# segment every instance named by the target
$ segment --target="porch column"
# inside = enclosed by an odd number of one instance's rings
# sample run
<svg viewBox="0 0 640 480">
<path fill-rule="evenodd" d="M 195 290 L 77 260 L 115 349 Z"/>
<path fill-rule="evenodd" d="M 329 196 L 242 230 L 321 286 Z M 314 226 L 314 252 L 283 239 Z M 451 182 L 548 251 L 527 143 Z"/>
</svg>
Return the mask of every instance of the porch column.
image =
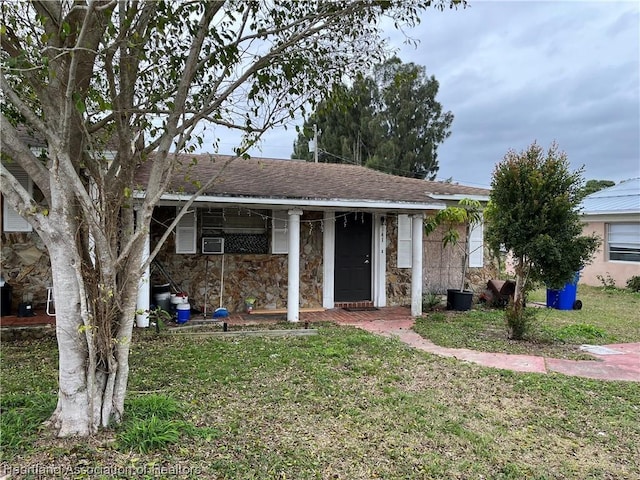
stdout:
<svg viewBox="0 0 640 480">
<path fill-rule="evenodd" d="M 374 307 L 386 307 L 386 218 L 384 213 L 374 215 L 373 267 L 374 285 Z"/>
<path fill-rule="evenodd" d="M 150 266 L 147 266 L 142 275 L 139 281 L 137 296 L 137 310 L 149 311 L 150 307 Z M 141 262 L 144 263 L 148 260 L 150 253 L 150 236 L 148 232 L 145 236 L 144 244 L 142 253 Z M 144 313 L 136 317 L 140 322 L 140 326 L 144 325 L 148 326 L 148 313 Z"/>
<path fill-rule="evenodd" d="M 324 217 L 323 240 L 323 307 L 330 309 L 334 308 L 334 289 L 335 281 L 334 277 L 335 273 L 335 211 L 324 211 Z"/>
<path fill-rule="evenodd" d="M 412 266 L 411 289 L 411 316 L 419 316 L 422 312 L 422 292 L 423 278 L 422 274 L 423 262 L 423 214 L 416 214 L 412 216 Z"/>
<path fill-rule="evenodd" d="M 300 266 L 300 217 L 303 212 L 298 209 L 288 210 L 289 217 L 288 226 L 288 290 L 287 313 L 287 320 L 290 322 L 299 322 L 299 288 Z"/>
</svg>

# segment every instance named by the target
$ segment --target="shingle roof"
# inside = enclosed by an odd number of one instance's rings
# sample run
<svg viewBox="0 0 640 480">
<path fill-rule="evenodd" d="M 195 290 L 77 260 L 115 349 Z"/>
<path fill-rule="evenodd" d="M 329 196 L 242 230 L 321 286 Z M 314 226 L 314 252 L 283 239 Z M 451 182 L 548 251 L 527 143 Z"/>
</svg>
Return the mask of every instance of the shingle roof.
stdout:
<svg viewBox="0 0 640 480">
<path fill-rule="evenodd" d="M 589 195 L 584 198 L 581 204 L 582 213 L 586 215 L 597 215 L 621 213 L 640 213 L 640 177 L 627 180 L 608 188 L 599 191 Z"/>
<path fill-rule="evenodd" d="M 208 196 L 237 197 L 269 199 L 287 199 L 336 201 L 361 200 L 383 202 L 399 202 L 423 204 L 441 204 L 432 198 L 430 194 L 447 195 L 472 195 L 489 196 L 489 190 L 450 183 L 428 181 L 391 175 L 360 166 L 343 164 L 315 163 L 302 161 L 264 158 L 234 159 L 230 156 L 188 155 L 178 155 L 183 166 L 173 179 L 167 193 L 194 193 L 197 189 L 193 182 L 194 178 L 203 183 L 219 174 L 218 180 L 203 194 Z M 151 162 L 147 162 L 138 171 L 136 179 L 139 184 L 146 185 Z"/>
<path fill-rule="evenodd" d="M 47 148 L 47 144 L 44 138 L 37 132 L 31 129 L 24 125 L 21 124 L 15 127 L 18 134 L 18 138 L 23 142 L 30 148 Z"/>
</svg>

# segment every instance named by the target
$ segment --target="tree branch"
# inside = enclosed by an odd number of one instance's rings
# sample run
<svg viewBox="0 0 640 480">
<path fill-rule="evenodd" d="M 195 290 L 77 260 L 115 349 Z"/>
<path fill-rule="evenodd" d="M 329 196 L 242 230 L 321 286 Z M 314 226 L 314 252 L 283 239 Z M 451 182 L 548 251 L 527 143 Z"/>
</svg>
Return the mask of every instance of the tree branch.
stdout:
<svg viewBox="0 0 640 480">
<path fill-rule="evenodd" d="M 50 204 L 50 198 L 51 194 L 49 184 L 49 178 L 47 169 L 43 166 L 42 161 L 38 159 L 28 146 L 24 142 L 20 140 L 18 132 L 10 123 L 3 114 L 1 118 L 2 127 L 0 130 L 2 151 L 20 165 L 43 193 L 48 204 Z"/>
</svg>

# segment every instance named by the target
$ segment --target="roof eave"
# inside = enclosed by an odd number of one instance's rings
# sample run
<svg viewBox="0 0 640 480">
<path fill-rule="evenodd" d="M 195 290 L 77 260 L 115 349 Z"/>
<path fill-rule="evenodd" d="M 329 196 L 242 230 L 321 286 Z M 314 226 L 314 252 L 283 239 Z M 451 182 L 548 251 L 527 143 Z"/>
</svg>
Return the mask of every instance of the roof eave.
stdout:
<svg viewBox="0 0 640 480">
<path fill-rule="evenodd" d="M 356 199 L 311 199 L 287 198 L 221 196 L 201 195 L 194 200 L 198 203 L 213 203 L 247 205 L 284 206 L 341 209 L 369 209 L 414 211 L 439 210 L 446 208 L 445 204 L 441 202 L 410 202 Z M 162 196 L 161 201 L 170 202 L 186 202 L 192 198 L 192 194 L 183 194 L 167 193 Z M 144 192 L 136 191 L 133 196 L 138 199 L 144 198 Z"/>
<path fill-rule="evenodd" d="M 488 202 L 490 198 L 489 195 L 475 195 L 453 194 L 433 194 L 429 193 L 429 197 L 440 200 L 464 200 L 462 199 L 476 200 L 482 202 Z"/>
<path fill-rule="evenodd" d="M 631 221 L 635 222 L 640 221 L 640 210 L 638 211 L 613 211 L 591 212 L 581 212 L 582 220 L 587 222 L 594 221 L 598 222 L 619 221 Z"/>
</svg>

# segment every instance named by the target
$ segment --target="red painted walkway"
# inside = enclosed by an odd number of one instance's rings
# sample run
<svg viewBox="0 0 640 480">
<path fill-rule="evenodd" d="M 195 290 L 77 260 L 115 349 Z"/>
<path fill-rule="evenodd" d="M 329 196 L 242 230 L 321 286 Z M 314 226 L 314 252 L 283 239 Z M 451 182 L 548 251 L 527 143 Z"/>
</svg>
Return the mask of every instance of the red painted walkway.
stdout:
<svg viewBox="0 0 640 480">
<path fill-rule="evenodd" d="M 318 312 L 300 312 L 300 322 L 329 322 L 357 327 L 369 332 L 389 337 L 395 337 L 413 347 L 432 354 L 449 357 L 490 367 L 522 372 L 548 373 L 552 372 L 601 380 L 640 381 L 640 343 L 623 344 L 596 346 L 585 352 L 593 356 L 595 360 L 571 360 L 548 358 L 537 356 L 473 351 L 468 349 L 441 347 L 422 337 L 412 330 L 414 319 L 410 314 L 410 309 L 403 307 L 387 307 L 376 310 L 368 311 L 348 311 L 341 309 L 335 309 Z M 40 314 L 30 318 L 2 317 L 0 323 L 1 327 L 32 326 L 46 324 L 55 324 L 55 318 Z M 232 314 L 225 320 L 230 324 L 258 324 L 269 320 L 262 316 L 255 316 L 243 314 Z M 281 320 L 287 316 L 281 315 L 273 320 Z"/>
<path fill-rule="evenodd" d="M 414 322 L 409 309 L 401 307 L 388 307 L 377 311 L 361 312 L 349 312 L 333 310 L 309 315 L 308 321 L 316 321 L 316 315 L 324 320 L 334 321 L 339 324 L 355 326 L 370 332 L 390 337 L 396 337 L 412 347 L 434 354 L 474 363 L 484 366 L 522 372 L 547 373 L 552 372 L 601 380 L 615 380 L 640 382 L 640 343 L 609 345 L 596 347 L 601 353 L 585 351 L 594 357 L 594 360 L 572 360 L 548 358 L 537 356 L 473 351 L 465 348 L 453 348 L 441 347 L 422 337 L 412 330 Z M 305 314 L 301 314 L 301 320 L 305 322 Z"/>
</svg>

